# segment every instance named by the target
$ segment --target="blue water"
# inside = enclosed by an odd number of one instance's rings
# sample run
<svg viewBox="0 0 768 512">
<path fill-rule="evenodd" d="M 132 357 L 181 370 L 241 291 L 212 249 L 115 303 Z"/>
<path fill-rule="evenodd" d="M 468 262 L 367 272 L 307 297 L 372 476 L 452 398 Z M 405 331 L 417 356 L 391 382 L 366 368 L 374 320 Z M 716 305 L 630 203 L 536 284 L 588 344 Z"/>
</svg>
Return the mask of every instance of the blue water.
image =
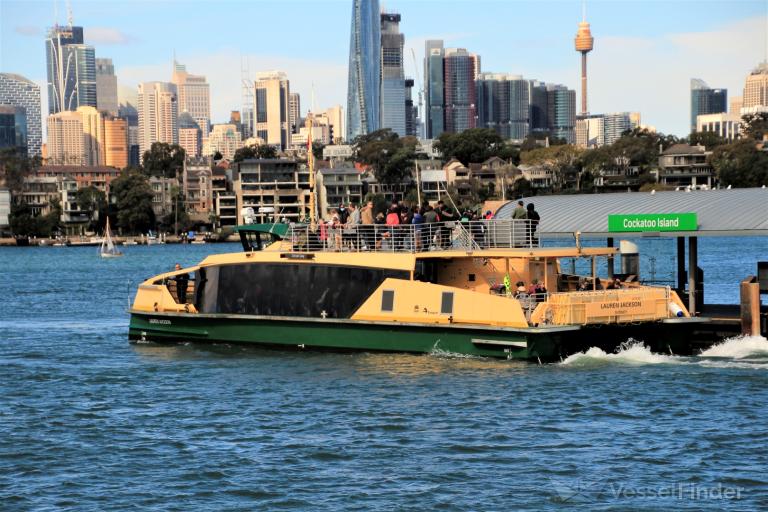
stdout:
<svg viewBox="0 0 768 512">
<path fill-rule="evenodd" d="M 128 344 L 126 311 L 129 294 L 139 280 L 171 268 L 174 263 L 195 264 L 207 253 L 237 250 L 233 245 L 127 247 L 125 258 L 103 262 L 92 248 L 0 248 L 0 510 L 414 510 L 765 510 L 768 506 L 768 341 L 758 337 L 732 340 L 700 357 L 684 358 L 652 353 L 633 345 L 615 355 L 594 350 L 545 366 L 435 354 L 428 356 L 360 354 L 289 353 L 230 346 Z M 732 288 L 754 265 L 762 246 L 746 250 L 741 239 L 701 248 L 706 273 L 724 299 L 738 297 Z"/>
</svg>

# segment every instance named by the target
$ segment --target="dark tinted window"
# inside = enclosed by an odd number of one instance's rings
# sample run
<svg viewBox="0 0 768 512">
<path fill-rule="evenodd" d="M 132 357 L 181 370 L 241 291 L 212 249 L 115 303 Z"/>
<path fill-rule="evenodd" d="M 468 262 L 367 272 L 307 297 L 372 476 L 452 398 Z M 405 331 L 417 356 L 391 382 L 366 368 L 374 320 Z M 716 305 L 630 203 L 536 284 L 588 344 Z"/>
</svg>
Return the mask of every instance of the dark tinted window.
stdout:
<svg viewBox="0 0 768 512">
<path fill-rule="evenodd" d="M 299 317 L 330 318 L 349 318 L 378 287 L 388 277 L 409 279 L 409 272 L 358 267 L 349 267 L 296 263 L 276 264 L 257 263 L 253 264 L 224 265 L 218 268 L 216 301 L 210 300 L 211 289 L 205 291 L 201 312 Z M 213 277 L 209 271 L 206 286 L 212 285 Z"/>
<path fill-rule="evenodd" d="M 381 311 L 388 312 L 393 311 L 394 301 L 394 290 L 382 290 L 382 298 Z"/>
<path fill-rule="evenodd" d="M 453 314 L 453 302 L 454 296 L 453 292 L 442 292 L 441 309 L 441 314 Z"/>
</svg>

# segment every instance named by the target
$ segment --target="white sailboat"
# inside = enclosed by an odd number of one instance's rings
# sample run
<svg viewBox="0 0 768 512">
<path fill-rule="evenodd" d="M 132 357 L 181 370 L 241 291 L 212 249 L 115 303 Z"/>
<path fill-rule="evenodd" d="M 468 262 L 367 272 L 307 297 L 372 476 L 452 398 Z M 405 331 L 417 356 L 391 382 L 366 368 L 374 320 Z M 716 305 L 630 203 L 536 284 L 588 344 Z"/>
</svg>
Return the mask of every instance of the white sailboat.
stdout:
<svg viewBox="0 0 768 512">
<path fill-rule="evenodd" d="M 101 244 L 100 248 L 99 253 L 102 258 L 110 258 L 123 256 L 123 253 L 117 249 L 113 242 L 111 235 L 109 224 L 109 218 L 107 218 L 104 237 Z"/>
</svg>

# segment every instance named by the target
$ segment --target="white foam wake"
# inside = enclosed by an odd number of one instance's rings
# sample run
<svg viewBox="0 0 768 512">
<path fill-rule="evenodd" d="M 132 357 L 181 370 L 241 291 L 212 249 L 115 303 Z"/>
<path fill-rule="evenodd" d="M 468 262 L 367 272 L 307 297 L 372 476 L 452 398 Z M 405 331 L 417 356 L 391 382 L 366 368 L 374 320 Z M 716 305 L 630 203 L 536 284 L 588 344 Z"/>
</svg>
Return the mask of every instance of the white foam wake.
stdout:
<svg viewBox="0 0 768 512">
<path fill-rule="evenodd" d="M 729 338 L 722 342 L 711 347 L 700 354 L 701 357 L 712 357 L 738 359 L 742 359 L 753 356 L 768 356 L 768 339 L 761 336 L 736 336 L 738 337 Z"/>
<path fill-rule="evenodd" d="M 604 363 L 616 363 L 642 365 L 651 364 L 677 363 L 681 362 L 681 358 L 662 354 L 654 353 L 646 346 L 641 342 L 632 340 L 623 344 L 616 353 L 607 353 L 601 349 L 596 347 L 592 347 L 586 351 L 573 354 L 567 357 L 561 364 L 579 366 Z"/>
</svg>

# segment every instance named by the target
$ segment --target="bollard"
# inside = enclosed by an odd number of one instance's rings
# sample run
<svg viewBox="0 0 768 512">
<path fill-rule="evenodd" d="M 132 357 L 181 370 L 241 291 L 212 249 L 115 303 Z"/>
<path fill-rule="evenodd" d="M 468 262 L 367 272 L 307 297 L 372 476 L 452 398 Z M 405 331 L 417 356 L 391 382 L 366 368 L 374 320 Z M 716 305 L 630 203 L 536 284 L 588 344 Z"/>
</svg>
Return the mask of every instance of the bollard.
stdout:
<svg viewBox="0 0 768 512">
<path fill-rule="evenodd" d="M 760 297 L 759 284 L 755 276 L 751 276 L 740 282 L 741 330 L 743 335 L 751 335 L 760 336 Z"/>
</svg>

